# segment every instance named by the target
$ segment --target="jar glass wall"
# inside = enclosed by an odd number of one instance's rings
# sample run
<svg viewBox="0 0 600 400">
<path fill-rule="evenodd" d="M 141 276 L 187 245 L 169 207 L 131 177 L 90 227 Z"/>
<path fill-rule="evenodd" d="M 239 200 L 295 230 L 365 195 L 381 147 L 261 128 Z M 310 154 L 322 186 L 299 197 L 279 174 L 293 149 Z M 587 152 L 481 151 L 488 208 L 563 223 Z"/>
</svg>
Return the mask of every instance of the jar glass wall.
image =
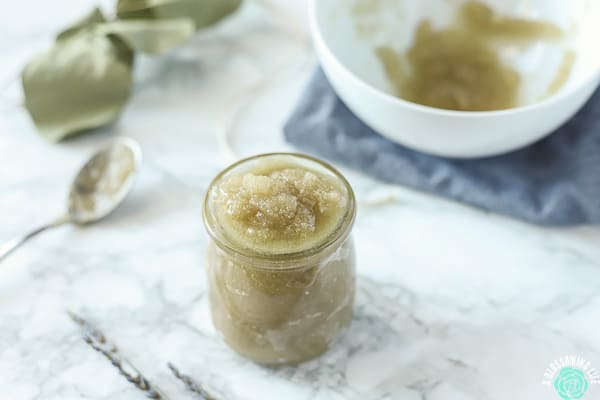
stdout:
<svg viewBox="0 0 600 400">
<path fill-rule="evenodd" d="M 223 171 L 210 185 L 204 204 L 204 221 L 210 236 L 207 263 L 211 313 L 214 325 L 222 334 L 226 343 L 239 353 L 257 362 L 265 364 L 290 364 L 308 360 L 324 352 L 351 322 L 355 288 L 355 261 L 353 244 L 350 235 L 356 212 L 354 194 L 346 179 L 332 167 L 314 158 L 298 154 L 278 153 L 261 155 L 240 161 Z"/>
</svg>

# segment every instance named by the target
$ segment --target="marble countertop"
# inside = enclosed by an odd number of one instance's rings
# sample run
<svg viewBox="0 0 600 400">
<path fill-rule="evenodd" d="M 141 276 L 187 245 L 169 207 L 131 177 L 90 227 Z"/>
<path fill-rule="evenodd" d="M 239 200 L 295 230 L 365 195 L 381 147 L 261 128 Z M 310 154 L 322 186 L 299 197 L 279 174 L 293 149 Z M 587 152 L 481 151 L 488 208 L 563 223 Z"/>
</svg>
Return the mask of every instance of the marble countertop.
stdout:
<svg viewBox="0 0 600 400">
<path fill-rule="evenodd" d="M 219 400 L 305 399 L 352 399 L 453 400 L 560 399 L 552 388 L 542 385 L 543 373 L 552 361 L 564 355 L 580 355 L 600 369 L 600 227 L 550 229 L 533 226 L 404 189 L 383 185 L 351 171 L 346 171 L 357 193 L 360 211 L 354 231 L 358 256 L 358 293 L 355 319 L 346 336 L 322 357 L 297 367 L 266 369 L 243 359 L 225 347 L 210 322 L 203 265 L 207 239 L 200 217 L 201 199 L 210 179 L 236 156 L 289 148 L 282 141 L 281 126 L 315 63 L 306 30 L 303 1 L 279 1 L 279 8 L 265 7 L 265 1 L 249 1 L 239 15 L 163 58 L 143 58 L 136 66 L 136 91 L 121 119 L 114 125 L 60 144 L 51 144 L 37 135 L 26 113 L 18 105 L 21 96 L 14 78 L 23 62 L 48 44 L 54 32 L 92 6 L 92 1 L 56 0 L 50 5 L 30 0 L 13 3 L 10 12 L 0 16 L 0 82 L 3 86 L 0 110 L 0 243 L 62 213 L 68 185 L 76 169 L 98 147 L 118 134 L 135 138 L 143 148 L 145 161 L 139 181 L 128 201 L 104 222 L 85 228 L 65 226 L 35 238 L 0 264 L 0 398 L 10 400 L 143 399 L 144 395 L 121 377 L 109 362 L 86 345 L 65 310 L 73 310 L 96 324 L 147 376 L 173 399 L 195 399 L 167 370 L 169 360 L 207 387 Z M 600 386 L 595 385 L 586 398 L 600 397 Z M 225 135 L 231 143 L 230 149 L 223 145 Z"/>
</svg>

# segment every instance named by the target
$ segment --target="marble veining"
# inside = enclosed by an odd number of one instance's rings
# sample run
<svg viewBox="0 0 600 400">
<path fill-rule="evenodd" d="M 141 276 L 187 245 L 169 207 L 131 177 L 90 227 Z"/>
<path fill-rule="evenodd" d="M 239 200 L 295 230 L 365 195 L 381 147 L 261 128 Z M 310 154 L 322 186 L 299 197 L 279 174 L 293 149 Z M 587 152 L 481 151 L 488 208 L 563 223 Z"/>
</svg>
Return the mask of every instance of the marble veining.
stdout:
<svg viewBox="0 0 600 400">
<path fill-rule="evenodd" d="M 240 155 L 288 148 L 282 141 L 280 127 L 315 63 L 305 44 L 286 34 L 258 3 L 249 1 L 240 14 L 211 33 L 203 34 L 163 59 L 143 58 L 137 67 L 137 91 L 117 124 L 55 146 L 39 138 L 25 113 L 11 102 L 20 96 L 18 85 L 10 83 L 0 98 L 0 241 L 59 215 L 64 206 L 69 180 L 91 152 L 114 135 L 126 135 L 140 141 L 146 159 L 132 197 L 107 220 L 88 228 L 62 227 L 37 238 L 0 263 L 0 400 L 143 399 L 143 395 L 119 376 L 111 365 L 86 345 L 65 312 L 71 309 L 98 325 L 149 378 L 173 399 L 194 399 L 170 373 L 165 363 L 172 362 L 222 400 L 281 399 L 455 400 L 558 399 L 554 391 L 540 382 L 550 361 L 564 355 L 580 355 L 600 369 L 600 227 L 554 229 L 531 226 L 409 190 L 380 184 L 355 172 L 345 171 L 357 192 L 359 212 L 354 231 L 358 262 L 357 312 L 349 331 L 324 356 L 296 367 L 264 368 L 245 360 L 225 347 L 209 319 L 204 270 L 206 238 L 200 217 L 202 196 L 211 178 L 228 163 L 217 138 L 224 122 L 234 117 L 230 129 L 233 151 Z M 0 16 L 0 48 L 4 55 L 0 71 L 2 82 L 11 78 L 20 63 L 48 42 L 52 34 L 91 5 L 73 0 L 56 0 L 51 6 L 35 3 L 41 16 L 46 6 L 48 15 L 33 28 L 24 21 L 33 0 L 14 3 L 10 15 Z M 277 2 L 295 18 L 305 31 L 304 2 Z M 281 79 L 256 91 L 257 84 L 273 74 Z M 600 397 L 600 386 L 591 386 L 586 399 Z M 244 93 L 252 93 L 253 103 L 243 103 Z"/>
</svg>

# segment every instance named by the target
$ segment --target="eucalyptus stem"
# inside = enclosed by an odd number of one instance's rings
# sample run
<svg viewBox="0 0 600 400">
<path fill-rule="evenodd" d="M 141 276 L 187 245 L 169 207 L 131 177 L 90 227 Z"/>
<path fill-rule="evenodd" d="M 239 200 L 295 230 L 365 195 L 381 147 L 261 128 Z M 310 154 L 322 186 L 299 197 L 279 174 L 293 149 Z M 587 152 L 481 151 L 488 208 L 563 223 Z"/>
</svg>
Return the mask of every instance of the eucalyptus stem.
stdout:
<svg viewBox="0 0 600 400">
<path fill-rule="evenodd" d="M 68 313 L 71 319 L 81 328 L 84 341 L 94 349 L 108 359 L 111 363 L 119 372 L 124 377 L 137 388 L 143 392 L 148 398 L 158 400 L 169 400 L 169 398 L 156 386 L 143 376 L 141 372 L 129 361 L 122 356 L 115 344 L 111 343 L 99 329 L 95 327 L 86 320 L 71 312 Z"/>
<path fill-rule="evenodd" d="M 196 382 L 189 376 L 181 373 L 172 363 L 168 363 L 167 365 L 172 372 L 176 378 L 183 382 L 188 389 L 190 391 L 199 395 L 200 399 L 205 400 L 217 400 L 209 394 L 200 384 Z"/>
</svg>

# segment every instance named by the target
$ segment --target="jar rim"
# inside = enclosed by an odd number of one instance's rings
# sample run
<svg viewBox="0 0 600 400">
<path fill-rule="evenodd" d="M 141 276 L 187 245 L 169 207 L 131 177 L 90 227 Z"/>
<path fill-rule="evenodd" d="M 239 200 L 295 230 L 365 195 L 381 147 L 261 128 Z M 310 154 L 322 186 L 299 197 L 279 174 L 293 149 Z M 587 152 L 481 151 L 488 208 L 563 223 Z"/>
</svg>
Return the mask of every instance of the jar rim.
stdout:
<svg viewBox="0 0 600 400">
<path fill-rule="evenodd" d="M 270 268 L 266 265 L 281 269 L 284 264 L 296 264 L 301 260 L 306 260 L 318 255 L 344 240 L 348 236 L 356 217 L 356 202 L 354 192 L 348 180 L 334 167 L 328 163 L 315 157 L 301 153 L 289 152 L 272 152 L 258 154 L 238 160 L 221 171 L 210 183 L 204 196 L 203 209 L 203 219 L 205 227 L 210 237 L 218 247 L 241 258 L 250 260 L 254 263 L 258 261 L 265 264 L 264 268 Z M 227 174 L 243 164 L 266 157 L 276 157 L 278 156 L 298 158 L 315 163 L 324 168 L 342 183 L 347 193 L 348 199 L 347 209 L 336 229 L 319 244 L 310 248 L 297 251 L 271 254 L 254 251 L 248 248 L 241 248 L 230 240 L 224 235 L 220 235 L 217 231 L 217 221 L 209 211 L 210 196 L 213 187 Z"/>
</svg>

